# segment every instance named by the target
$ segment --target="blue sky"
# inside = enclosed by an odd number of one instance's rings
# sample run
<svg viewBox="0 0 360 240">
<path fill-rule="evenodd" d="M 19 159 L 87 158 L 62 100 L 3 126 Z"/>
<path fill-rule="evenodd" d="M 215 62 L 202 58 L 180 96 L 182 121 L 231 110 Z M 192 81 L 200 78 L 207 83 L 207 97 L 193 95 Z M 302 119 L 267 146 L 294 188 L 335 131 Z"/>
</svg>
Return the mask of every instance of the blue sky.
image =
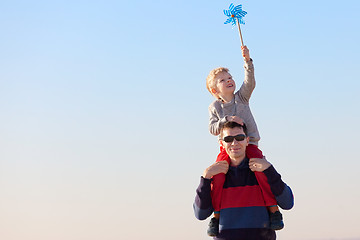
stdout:
<svg viewBox="0 0 360 240">
<path fill-rule="evenodd" d="M 244 72 L 237 29 L 223 23 L 226 19 L 222 12 L 231 2 L 222 0 L 214 1 L 18 1 L 0 1 L 0 65 L 0 188 L 0 237 L 7 240 L 34 239 L 154 239 L 210 239 L 205 235 L 208 221 L 200 222 L 195 219 L 192 212 L 192 203 L 200 176 L 205 168 L 213 162 L 218 152 L 218 144 L 208 131 L 208 105 L 214 100 L 205 87 L 205 78 L 210 70 L 219 66 L 227 66 L 240 87 Z M 254 61 L 257 85 L 251 100 L 251 106 L 262 137 L 260 147 L 295 193 L 295 209 L 283 212 L 286 228 L 278 233 L 278 239 L 360 239 L 358 224 L 360 193 L 357 186 L 360 181 L 357 146 L 359 131 L 359 44 L 360 3 L 354 0 L 336 1 L 245 1 L 238 2 L 247 13 L 242 30 L 244 40 Z"/>
</svg>

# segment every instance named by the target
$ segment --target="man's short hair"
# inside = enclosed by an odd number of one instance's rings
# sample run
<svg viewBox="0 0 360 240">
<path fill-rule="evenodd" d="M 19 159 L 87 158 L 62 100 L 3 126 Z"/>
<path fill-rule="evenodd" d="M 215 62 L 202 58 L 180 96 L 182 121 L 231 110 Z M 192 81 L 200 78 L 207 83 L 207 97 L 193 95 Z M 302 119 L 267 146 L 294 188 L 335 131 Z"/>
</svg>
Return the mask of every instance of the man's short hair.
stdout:
<svg viewBox="0 0 360 240">
<path fill-rule="evenodd" d="M 247 128 L 244 122 L 242 125 L 236 122 L 230 121 L 229 121 L 227 122 L 220 127 L 220 135 L 222 139 L 223 135 L 223 130 L 225 129 L 232 128 L 230 129 L 238 127 L 239 128 L 243 129 L 244 132 L 246 136 L 248 135 L 247 132 Z"/>
</svg>

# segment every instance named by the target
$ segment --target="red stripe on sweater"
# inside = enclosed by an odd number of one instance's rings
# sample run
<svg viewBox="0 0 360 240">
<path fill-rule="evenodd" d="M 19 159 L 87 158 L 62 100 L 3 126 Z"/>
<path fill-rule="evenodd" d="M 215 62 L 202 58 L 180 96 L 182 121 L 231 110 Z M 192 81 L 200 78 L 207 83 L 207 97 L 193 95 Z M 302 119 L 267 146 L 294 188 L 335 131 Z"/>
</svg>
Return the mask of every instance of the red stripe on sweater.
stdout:
<svg viewBox="0 0 360 240">
<path fill-rule="evenodd" d="M 260 187 L 257 185 L 253 186 L 233 187 L 223 189 L 222 195 L 221 208 L 222 209 L 229 208 L 244 207 L 261 206 L 265 206 L 265 204 Z"/>
</svg>

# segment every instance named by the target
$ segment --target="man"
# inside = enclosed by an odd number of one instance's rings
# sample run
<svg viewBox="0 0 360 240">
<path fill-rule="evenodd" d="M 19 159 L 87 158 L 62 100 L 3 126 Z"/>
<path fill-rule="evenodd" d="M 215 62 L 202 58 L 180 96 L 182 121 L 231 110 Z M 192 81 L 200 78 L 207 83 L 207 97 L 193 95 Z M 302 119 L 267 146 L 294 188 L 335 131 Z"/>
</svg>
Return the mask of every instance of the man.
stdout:
<svg viewBox="0 0 360 240">
<path fill-rule="evenodd" d="M 214 163 L 205 170 L 201 178 L 200 184 L 197 190 L 197 194 L 193 205 L 196 218 L 200 220 L 204 220 L 212 214 L 213 210 L 211 196 L 211 178 L 215 175 L 222 173 L 226 173 L 226 179 L 224 184 L 221 202 L 219 234 L 213 239 L 222 240 L 275 240 L 276 236 L 275 231 L 269 228 L 269 217 L 262 192 L 267 189 L 274 195 L 278 205 L 283 209 L 287 210 L 292 208 L 294 203 L 293 195 L 291 190 L 282 180 L 280 174 L 277 173 L 275 169 L 265 158 L 261 159 L 247 159 L 245 150 L 249 142 L 246 131 L 246 126 L 233 122 L 226 122 L 220 132 L 221 141 L 220 143 L 225 149 L 230 159 L 230 165 L 225 161 Z"/>
</svg>

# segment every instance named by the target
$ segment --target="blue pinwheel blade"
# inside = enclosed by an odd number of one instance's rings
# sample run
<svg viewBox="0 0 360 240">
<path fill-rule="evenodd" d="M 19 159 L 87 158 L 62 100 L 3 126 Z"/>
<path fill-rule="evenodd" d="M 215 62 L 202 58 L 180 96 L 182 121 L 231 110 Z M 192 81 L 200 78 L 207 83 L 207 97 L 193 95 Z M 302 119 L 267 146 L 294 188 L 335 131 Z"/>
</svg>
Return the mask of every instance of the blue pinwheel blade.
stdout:
<svg viewBox="0 0 360 240">
<path fill-rule="evenodd" d="M 224 14 L 229 17 L 231 17 L 231 12 L 228 10 L 223 10 Z"/>
<path fill-rule="evenodd" d="M 229 10 L 232 12 L 234 8 L 234 6 L 232 2 L 229 7 Z"/>
<path fill-rule="evenodd" d="M 231 21 L 232 25 L 236 25 L 236 20 L 238 20 L 240 24 L 245 24 L 245 23 L 242 18 L 248 13 L 242 10 L 242 6 L 241 4 L 236 6 L 232 5 L 234 4 L 232 2 L 229 7 L 229 10 L 223 10 L 224 14 L 229 18 L 223 23 L 225 24 L 230 23 Z"/>
<path fill-rule="evenodd" d="M 231 20 L 233 19 L 229 18 L 224 22 L 224 24 L 228 24 L 229 23 L 233 21 Z"/>
<path fill-rule="evenodd" d="M 234 9 L 234 13 L 236 13 L 236 15 L 239 15 L 243 17 L 247 14 L 247 12 L 242 10 L 242 6 L 240 5 L 236 6 Z"/>
<path fill-rule="evenodd" d="M 244 11 L 240 11 L 242 12 L 238 12 L 236 13 L 243 17 L 248 13 Z"/>
<path fill-rule="evenodd" d="M 247 13 L 243 14 L 245 13 L 237 13 L 234 15 L 238 18 L 243 18 L 246 14 Z"/>
<path fill-rule="evenodd" d="M 235 7 L 234 6 L 234 11 L 242 11 L 242 5 L 240 5 L 242 4 L 238 5 Z"/>
</svg>

